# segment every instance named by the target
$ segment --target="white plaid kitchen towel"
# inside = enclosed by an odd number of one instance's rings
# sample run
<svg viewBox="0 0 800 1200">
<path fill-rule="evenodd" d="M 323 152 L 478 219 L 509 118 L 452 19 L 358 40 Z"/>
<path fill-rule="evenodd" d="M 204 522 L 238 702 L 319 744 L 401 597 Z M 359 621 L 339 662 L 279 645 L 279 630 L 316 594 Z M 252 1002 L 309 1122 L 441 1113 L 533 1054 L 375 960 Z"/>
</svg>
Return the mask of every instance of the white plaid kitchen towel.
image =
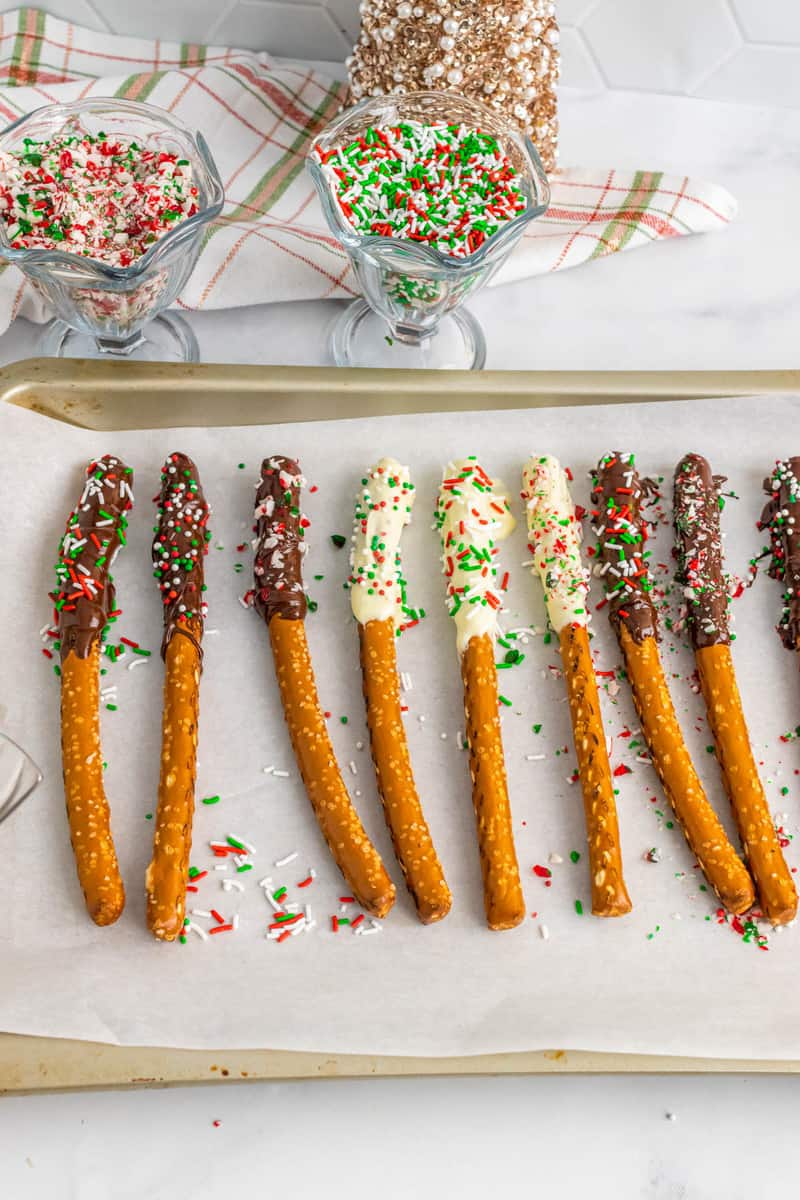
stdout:
<svg viewBox="0 0 800 1200">
<path fill-rule="evenodd" d="M 207 239 L 194 272 L 177 304 L 188 311 L 277 301 L 350 297 L 359 290 L 346 256 L 327 230 L 303 161 L 311 138 L 336 115 L 344 100 L 345 86 L 309 68 L 287 66 L 260 52 L 163 42 L 96 33 L 28 7 L 0 14 L 0 120 L 10 122 L 30 110 L 55 101 L 73 101 L 90 95 L 136 99 L 165 108 L 205 135 L 227 191 L 224 212 Z M 552 177 L 552 203 L 546 215 L 533 223 L 495 281 L 500 283 L 574 266 L 588 260 L 662 239 L 724 228 L 736 213 L 736 202 L 725 189 L 713 184 L 653 171 L 595 171 L 567 168 Z M 41 321 L 48 316 L 41 300 L 15 268 L 0 265 L 0 332 L 19 314 Z"/>
</svg>

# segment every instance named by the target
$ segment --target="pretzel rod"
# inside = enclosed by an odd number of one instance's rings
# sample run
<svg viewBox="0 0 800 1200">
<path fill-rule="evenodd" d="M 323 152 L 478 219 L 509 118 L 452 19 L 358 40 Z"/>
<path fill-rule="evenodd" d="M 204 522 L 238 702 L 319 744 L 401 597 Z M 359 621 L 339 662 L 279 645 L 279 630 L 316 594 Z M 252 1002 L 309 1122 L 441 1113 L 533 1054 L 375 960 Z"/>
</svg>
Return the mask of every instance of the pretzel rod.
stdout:
<svg viewBox="0 0 800 1200">
<path fill-rule="evenodd" d="M 647 566 L 648 526 L 641 513 L 642 498 L 655 493 L 654 484 L 639 477 L 633 454 L 616 451 L 601 459 L 594 476 L 592 517 L 599 540 L 597 573 L 603 577 L 611 622 L 618 637 L 635 706 L 654 767 L 688 843 L 708 881 L 726 908 L 737 914 L 751 907 L 755 894 L 749 874 L 730 843 L 718 817 L 708 801 L 692 763 L 677 720 L 658 651 L 658 620 L 651 597 L 652 585 Z"/>
<path fill-rule="evenodd" d="M 395 642 L 404 617 L 413 618 L 405 600 L 405 585 L 400 564 L 400 537 L 404 526 L 410 521 L 414 492 L 407 468 L 390 458 L 383 458 L 366 474 L 356 500 L 349 583 L 353 613 L 358 623 L 362 675 L 371 750 L 379 793 L 396 854 L 420 920 L 426 925 L 442 919 L 451 909 L 451 896 L 434 846 L 415 785 L 401 711 Z"/>
<path fill-rule="evenodd" d="M 85 485 L 77 505 L 68 518 L 56 565 L 57 589 L 52 595 L 59 632 L 61 663 L 61 745 L 66 808 L 78 876 L 88 912 L 98 926 L 116 922 L 123 909 L 125 896 L 110 828 L 110 811 L 104 788 L 99 716 L 99 680 L 100 640 L 115 605 L 115 591 L 110 569 L 121 545 L 125 543 L 126 513 L 133 505 L 133 472 L 120 459 L 109 455 L 88 465 Z"/>
<path fill-rule="evenodd" d="M 496 615 L 503 602 L 495 585 L 499 548 L 495 542 L 509 535 L 515 524 L 503 486 L 491 480 L 473 456 L 448 465 L 437 500 L 436 523 L 440 533 L 449 612 L 455 621 L 464 693 L 466 729 L 486 916 L 489 929 L 500 930 L 514 927 L 524 919 L 525 909 L 515 848 L 502 742 L 494 648 Z"/>
<path fill-rule="evenodd" d="M 763 912 L 774 925 L 792 921 L 797 912 L 797 890 L 784 859 L 754 759 L 736 680 L 730 645 L 728 588 L 723 572 L 723 556 L 720 523 L 720 489 L 725 477 L 713 476 L 708 462 L 698 454 L 687 454 L 677 466 L 674 481 L 674 511 L 679 573 L 687 600 L 687 622 L 695 654 L 697 668 L 723 780 Z"/>
<path fill-rule="evenodd" d="M 206 529 L 209 513 L 195 465 L 185 454 L 172 453 L 162 468 L 157 524 L 153 544 L 153 567 L 163 601 L 164 630 L 161 653 L 165 663 L 160 774 L 152 858 L 145 875 L 148 927 L 157 939 L 172 941 L 182 933 L 194 809 L 203 628 L 206 606 L 204 599 L 204 559 L 210 534 Z"/>
<path fill-rule="evenodd" d="M 634 704 L 656 773 L 689 845 L 705 876 L 724 906 L 733 913 L 745 913 L 752 905 L 756 895 L 749 873 L 732 846 L 718 817 L 708 800 L 684 742 L 661 663 L 656 638 L 648 637 L 637 643 L 625 623 L 621 623 L 618 632 L 626 673 L 631 687 Z"/>
<path fill-rule="evenodd" d="M 543 587 L 549 621 L 559 639 L 583 797 L 587 833 L 593 915 L 607 917 L 625 915 L 632 907 L 624 880 L 616 804 L 597 687 L 589 644 L 587 599 L 589 588 L 588 573 L 582 562 L 580 550 L 581 533 L 565 474 L 558 461 L 550 456 L 531 457 L 523 469 L 522 499 L 526 507 L 530 551 Z"/>
<path fill-rule="evenodd" d="M 288 458 L 276 457 L 263 459 L 254 515 L 256 538 L 254 569 L 254 605 L 268 626 L 280 693 L 290 738 L 307 793 L 326 842 L 353 895 L 364 909 L 379 918 L 386 915 L 394 903 L 395 889 L 354 808 L 341 777 L 317 694 L 304 625 L 307 604 L 302 581 L 303 529 L 307 523 L 299 510 L 300 490 L 304 483 L 298 464 Z"/>
</svg>

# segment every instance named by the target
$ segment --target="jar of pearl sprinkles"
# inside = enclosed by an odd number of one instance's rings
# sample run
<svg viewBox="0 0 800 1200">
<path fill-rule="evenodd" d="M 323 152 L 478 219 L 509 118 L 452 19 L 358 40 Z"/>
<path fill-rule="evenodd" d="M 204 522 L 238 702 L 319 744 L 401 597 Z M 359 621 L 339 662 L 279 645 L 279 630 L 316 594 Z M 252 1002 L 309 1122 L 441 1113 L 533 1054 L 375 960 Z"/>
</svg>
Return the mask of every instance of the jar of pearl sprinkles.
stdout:
<svg viewBox="0 0 800 1200">
<path fill-rule="evenodd" d="M 368 0 L 360 0 L 361 32 L 348 62 L 351 102 L 389 93 L 401 94 L 421 89 L 452 90 L 465 97 L 477 99 L 501 113 L 534 142 L 546 171 L 551 171 L 556 165 L 558 124 L 555 88 L 560 71 L 555 5 L 546 0 Z"/>
</svg>

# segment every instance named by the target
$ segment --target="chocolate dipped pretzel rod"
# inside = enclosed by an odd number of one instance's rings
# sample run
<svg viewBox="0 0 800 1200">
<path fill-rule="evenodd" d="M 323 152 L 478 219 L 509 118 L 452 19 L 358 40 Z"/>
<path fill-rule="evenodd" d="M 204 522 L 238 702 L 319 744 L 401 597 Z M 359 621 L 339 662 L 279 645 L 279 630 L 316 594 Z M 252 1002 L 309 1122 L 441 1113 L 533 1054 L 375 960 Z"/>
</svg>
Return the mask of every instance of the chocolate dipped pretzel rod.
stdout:
<svg viewBox="0 0 800 1200">
<path fill-rule="evenodd" d="M 770 497 L 758 523 L 759 529 L 769 529 L 771 544 L 771 556 L 768 570 L 770 576 L 784 583 L 783 606 L 778 624 L 776 628 L 783 644 L 789 650 L 800 651 L 800 456 L 778 461 L 770 474 L 764 481 L 764 490 Z"/>
<path fill-rule="evenodd" d="M 745 912 L 752 904 L 755 896 L 752 880 L 728 839 L 720 820 L 708 801 L 691 760 L 677 720 L 658 651 L 658 622 L 651 596 L 652 585 L 647 564 L 648 525 L 640 512 L 644 496 L 656 493 L 652 482 L 640 479 L 632 453 L 616 451 L 601 458 L 594 476 L 592 517 L 598 540 L 598 561 L 594 571 L 603 578 L 611 622 L 618 637 L 636 709 L 655 769 L 695 857 L 724 906 L 734 913 Z"/>
<path fill-rule="evenodd" d="M 203 628 L 206 606 L 204 599 L 204 558 L 207 552 L 209 508 L 203 493 L 195 464 L 185 454 L 172 453 L 162 467 L 157 523 L 153 543 L 153 566 L 163 602 L 164 629 L 161 652 L 165 665 L 160 773 L 152 859 L 146 871 L 147 925 L 157 939 L 172 941 L 183 931 L 185 902 L 194 809 Z"/>
<path fill-rule="evenodd" d="M 515 524 L 504 489 L 490 479 L 474 457 L 448 464 L 441 487 L 436 512 L 436 524 L 440 533 L 449 612 L 455 621 L 461 666 L 473 800 L 483 880 L 484 903 L 489 929 L 500 930 L 515 927 L 524 919 L 525 909 L 514 843 L 501 731 L 494 640 L 501 599 L 495 582 L 499 549 L 496 543 L 510 534 Z"/>
<path fill-rule="evenodd" d="M 90 917 L 97 925 L 109 925 L 118 919 L 124 907 L 125 896 L 110 828 L 110 811 L 103 784 L 103 758 L 100 740 L 99 709 L 99 668 L 101 635 L 115 609 L 115 588 L 109 571 L 120 547 L 125 542 L 126 514 L 133 506 L 133 471 L 118 458 L 109 455 L 87 465 L 85 485 L 77 505 L 68 518 L 56 566 L 57 590 L 53 595 L 59 632 L 61 661 L 61 745 L 66 808 L 78 876 Z"/>
<path fill-rule="evenodd" d="M 615 796 L 588 633 L 588 572 L 581 561 L 581 534 L 565 473 L 556 459 L 550 456 L 531 457 L 523 469 L 521 497 L 526 507 L 529 541 L 535 568 L 543 586 L 549 622 L 559 639 L 583 797 L 588 844 L 593 915 L 605 917 L 625 915 L 632 907 L 624 880 Z"/>
<path fill-rule="evenodd" d="M 797 910 L 797 891 L 779 843 L 753 755 L 734 670 L 730 646 L 728 585 L 723 573 L 723 556 L 720 526 L 720 489 L 725 477 L 713 476 L 707 460 L 698 454 L 687 454 L 677 466 L 674 479 L 674 516 L 679 573 L 687 603 L 687 622 L 694 650 L 700 682 L 725 787 L 764 914 L 775 926 L 793 920 Z"/>
<path fill-rule="evenodd" d="M 302 580 L 302 558 L 306 549 L 299 503 L 304 480 L 297 463 L 286 457 L 264 458 L 254 514 L 256 541 L 254 568 L 254 606 L 267 623 L 284 713 L 297 763 L 318 822 L 333 857 L 358 903 L 375 917 L 385 917 L 395 900 L 395 889 L 352 804 L 339 770 L 318 699 L 304 625 L 307 603 Z"/>
<path fill-rule="evenodd" d="M 364 476 L 356 499 L 349 583 L 353 613 L 358 623 L 362 677 L 371 749 L 379 792 L 395 852 L 421 921 L 426 925 L 442 919 L 451 909 L 451 895 L 417 794 L 402 717 L 395 646 L 398 629 L 406 615 L 405 586 L 400 563 L 400 539 L 404 526 L 410 522 L 415 491 L 407 468 L 391 458 L 383 458 Z"/>
</svg>

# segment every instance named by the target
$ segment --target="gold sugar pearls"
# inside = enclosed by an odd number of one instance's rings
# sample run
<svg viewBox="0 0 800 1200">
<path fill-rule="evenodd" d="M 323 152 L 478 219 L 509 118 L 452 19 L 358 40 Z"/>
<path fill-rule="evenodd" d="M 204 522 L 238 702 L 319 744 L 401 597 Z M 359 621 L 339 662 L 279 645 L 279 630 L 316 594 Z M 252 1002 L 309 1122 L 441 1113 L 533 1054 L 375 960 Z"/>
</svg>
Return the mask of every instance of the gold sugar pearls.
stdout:
<svg viewBox="0 0 800 1200">
<path fill-rule="evenodd" d="M 558 127 L 555 88 L 560 72 L 559 35 L 554 4 L 548 0 L 428 0 L 419 4 L 408 0 L 361 0 L 361 31 L 348 63 L 351 102 L 388 93 L 402 94 L 422 89 L 443 90 L 458 89 L 460 95 L 480 100 L 509 119 L 534 141 L 546 170 L 551 171 L 556 164 Z"/>
</svg>

